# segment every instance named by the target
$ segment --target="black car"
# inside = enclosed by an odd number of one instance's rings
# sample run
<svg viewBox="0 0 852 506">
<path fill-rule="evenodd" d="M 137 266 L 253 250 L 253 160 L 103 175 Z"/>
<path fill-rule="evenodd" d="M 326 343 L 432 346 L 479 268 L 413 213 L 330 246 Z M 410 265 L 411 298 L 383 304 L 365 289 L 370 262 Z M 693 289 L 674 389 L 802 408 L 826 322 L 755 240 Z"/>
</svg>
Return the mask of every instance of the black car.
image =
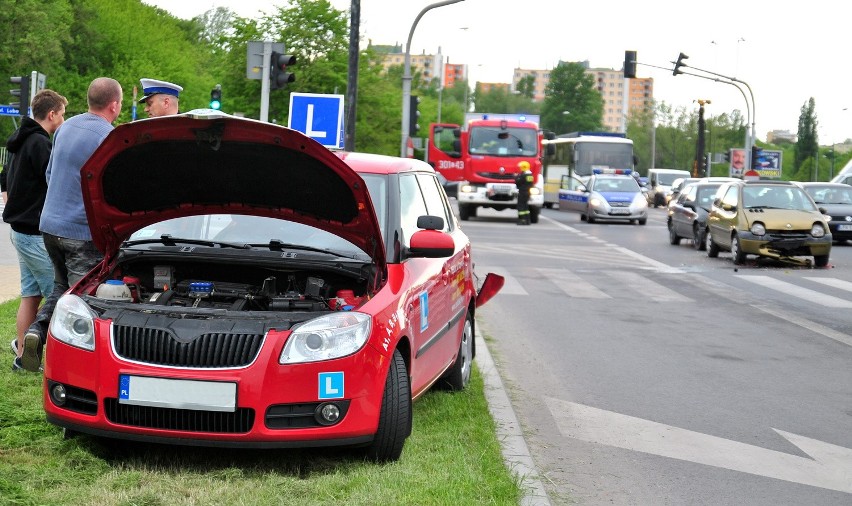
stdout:
<svg viewBox="0 0 852 506">
<path fill-rule="evenodd" d="M 852 240 L 852 186 L 842 183 L 816 182 L 800 182 L 799 185 L 811 196 L 818 207 L 825 210 L 824 214 L 831 219 L 828 224 L 834 241 L 840 242 Z"/>
<path fill-rule="evenodd" d="M 690 183 L 683 187 L 676 200 L 669 206 L 667 223 L 669 232 L 669 240 L 671 245 L 679 245 L 681 238 L 692 239 L 696 250 L 704 250 L 706 247 L 704 238 L 707 216 L 715 194 L 722 182 L 699 182 Z"/>
</svg>

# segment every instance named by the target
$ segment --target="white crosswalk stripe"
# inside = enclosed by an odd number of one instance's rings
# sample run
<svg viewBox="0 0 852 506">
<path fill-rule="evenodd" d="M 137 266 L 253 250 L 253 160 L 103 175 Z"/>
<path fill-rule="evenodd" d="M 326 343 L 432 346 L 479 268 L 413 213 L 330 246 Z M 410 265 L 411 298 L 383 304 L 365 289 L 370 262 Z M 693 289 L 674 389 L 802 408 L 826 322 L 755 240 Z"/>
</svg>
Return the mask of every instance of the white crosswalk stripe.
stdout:
<svg viewBox="0 0 852 506">
<path fill-rule="evenodd" d="M 504 277 L 504 284 L 499 293 L 503 295 L 529 295 L 529 293 L 524 289 L 516 278 L 510 274 L 508 272 L 505 268 L 496 266 L 482 266 L 477 264 L 475 268 L 476 272 L 482 280 L 487 273 L 493 273 Z"/>
<path fill-rule="evenodd" d="M 632 271 L 619 271 L 610 270 L 605 271 L 606 275 L 616 280 L 614 285 L 622 289 L 627 288 L 631 290 L 631 297 L 637 293 L 646 298 L 661 302 L 692 302 L 692 299 L 682 295 L 651 280 L 644 276 Z"/>
<path fill-rule="evenodd" d="M 836 297 L 767 276 L 761 275 L 737 275 L 736 277 L 780 292 L 795 297 L 826 307 L 837 308 L 852 308 L 852 301 Z M 820 281 L 828 278 L 804 278 L 809 279 L 828 285 L 848 289 L 842 287 L 846 282 L 837 279 L 836 282 Z"/>
<path fill-rule="evenodd" d="M 545 277 L 552 280 L 555 285 L 559 288 L 567 295 L 573 298 L 604 299 L 613 298 L 586 281 L 568 269 L 551 269 L 541 268 L 537 270 Z"/>
</svg>

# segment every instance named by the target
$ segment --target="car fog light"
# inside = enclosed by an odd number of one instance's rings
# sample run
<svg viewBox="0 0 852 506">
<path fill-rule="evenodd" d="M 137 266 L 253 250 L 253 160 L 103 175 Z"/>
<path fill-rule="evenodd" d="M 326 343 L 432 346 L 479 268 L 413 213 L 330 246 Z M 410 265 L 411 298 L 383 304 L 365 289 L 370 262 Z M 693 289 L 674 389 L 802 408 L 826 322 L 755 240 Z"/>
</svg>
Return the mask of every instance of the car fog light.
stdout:
<svg viewBox="0 0 852 506">
<path fill-rule="evenodd" d="M 330 425 L 336 423 L 340 418 L 340 408 L 335 404 L 331 403 L 321 404 L 318 410 L 318 416 L 317 418 L 318 422 L 324 425 Z"/>
<path fill-rule="evenodd" d="M 66 394 L 66 390 L 62 384 L 55 384 L 51 390 L 51 397 L 56 405 L 61 406 L 65 404 L 67 399 Z"/>
</svg>

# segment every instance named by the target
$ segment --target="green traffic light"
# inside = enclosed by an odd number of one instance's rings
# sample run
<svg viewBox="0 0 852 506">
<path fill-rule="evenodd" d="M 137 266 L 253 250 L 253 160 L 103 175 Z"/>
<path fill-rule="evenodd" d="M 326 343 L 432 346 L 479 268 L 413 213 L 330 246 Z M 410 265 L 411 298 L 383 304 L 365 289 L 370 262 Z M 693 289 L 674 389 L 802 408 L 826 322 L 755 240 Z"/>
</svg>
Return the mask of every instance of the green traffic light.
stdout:
<svg viewBox="0 0 852 506">
<path fill-rule="evenodd" d="M 216 100 L 212 100 L 210 103 L 210 108 L 215 110 L 219 110 L 221 107 L 221 102 Z"/>
</svg>

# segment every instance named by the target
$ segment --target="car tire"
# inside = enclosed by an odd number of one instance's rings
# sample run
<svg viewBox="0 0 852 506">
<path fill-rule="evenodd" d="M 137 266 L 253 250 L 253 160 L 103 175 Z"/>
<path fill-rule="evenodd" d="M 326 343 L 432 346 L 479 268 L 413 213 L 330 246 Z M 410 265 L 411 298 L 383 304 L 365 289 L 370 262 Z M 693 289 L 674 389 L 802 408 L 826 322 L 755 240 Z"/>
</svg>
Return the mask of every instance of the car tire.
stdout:
<svg viewBox="0 0 852 506">
<path fill-rule="evenodd" d="M 587 223 L 591 223 L 590 224 L 595 222 L 595 219 L 592 215 L 590 210 L 587 210 L 586 215 L 586 219 Z"/>
<path fill-rule="evenodd" d="M 814 266 L 817 267 L 825 267 L 828 265 L 829 261 L 829 255 L 814 255 L 813 260 L 814 258 Z"/>
<path fill-rule="evenodd" d="M 746 254 L 742 250 L 740 240 L 736 232 L 732 237 L 731 244 L 731 248 L 732 258 L 735 265 L 742 265 L 746 260 Z"/>
<path fill-rule="evenodd" d="M 693 243 L 694 247 L 697 251 L 701 251 L 705 250 L 707 246 L 705 240 L 704 234 L 701 227 L 695 226 L 693 229 Z"/>
<path fill-rule="evenodd" d="M 471 211 L 472 206 L 468 205 L 464 205 L 460 204 L 459 207 L 459 219 L 463 221 L 468 221 L 472 214 Z"/>
<path fill-rule="evenodd" d="M 671 245 L 679 245 L 681 238 L 677 234 L 674 228 L 673 224 L 670 219 L 668 222 L 669 241 Z"/>
<path fill-rule="evenodd" d="M 708 257 L 713 258 L 718 257 L 720 249 L 718 245 L 713 241 L 712 236 L 708 228 L 704 233 L 705 235 L 706 249 Z"/>
<path fill-rule="evenodd" d="M 468 311 L 465 319 L 461 337 L 460 347 L 455 361 L 449 369 L 442 379 L 442 384 L 447 388 L 454 391 L 460 391 L 466 389 L 469 383 L 471 375 L 473 358 L 475 354 L 474 339 L 474 329 L 472 319 Z"/>
<path fill-rule="evenodd" d="M 405 363 L 399 350 L 395 350 L 392 357 L 383 394 L 377 431 L 371 444 L 365 448 L 365 454 L 367 459 L 379 462 L 397 461 L 401 455 L 404 442 L 411 433 L 412 423 L 412 406 L 410 385 Z"/>
<path fill-rule="evenodd" d="M 647 218 L 643 218 L 638 220 L 639 225 L 646 225 L 647 221 Z"/>
</svg>

